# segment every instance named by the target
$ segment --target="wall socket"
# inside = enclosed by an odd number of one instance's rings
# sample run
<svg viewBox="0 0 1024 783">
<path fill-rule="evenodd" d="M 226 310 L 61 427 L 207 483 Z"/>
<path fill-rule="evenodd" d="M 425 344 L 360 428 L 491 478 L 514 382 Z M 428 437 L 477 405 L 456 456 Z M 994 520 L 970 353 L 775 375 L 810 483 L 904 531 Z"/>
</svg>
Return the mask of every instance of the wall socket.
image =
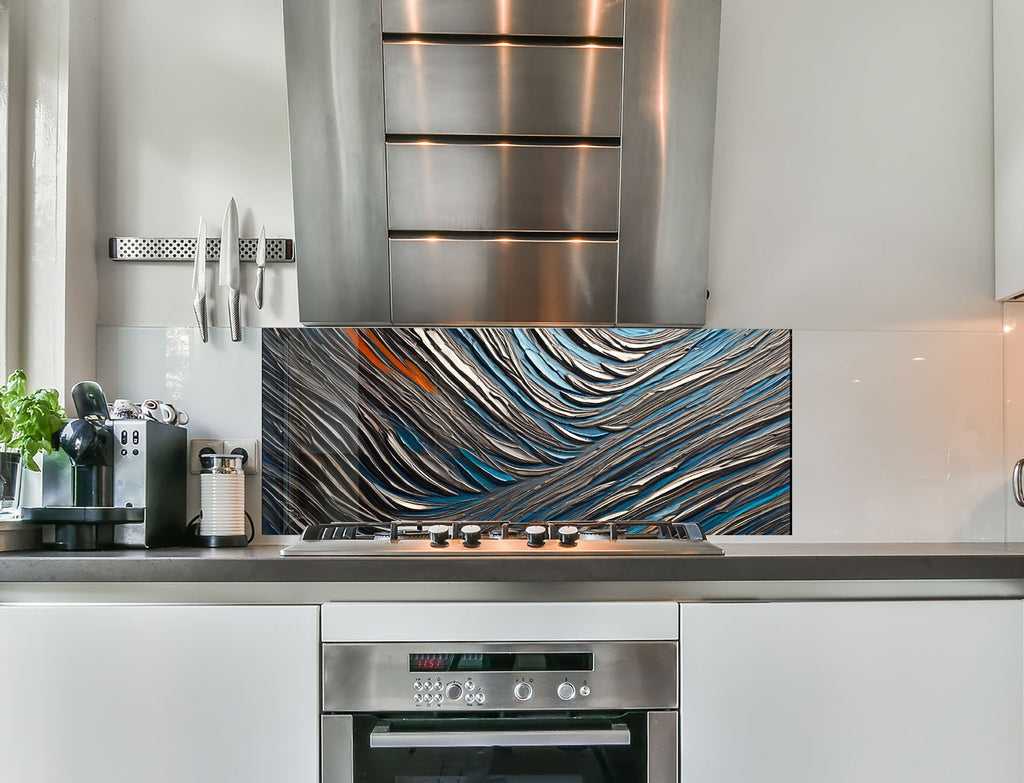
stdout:
<svg viewBox="0 0 1024 783">
<path fill-rule="evenodd" d="M 201 470 L 201 466 L 200 457 L 201 453 L 224 453 L 224 441 L 215 439 L 197 439 L 190 440 L 189 449 L 189 472 L 192 474 L 199 474 Z"/>
<path fill-rule="evenodd" d="M 259 443 L 257 439 L 228 438 L 224 439 L 203 439 L 197 438 L 190 441 L 189 448 L 189 471 L 193 474 L 199 474 L 201 470 L 200 454 L 205 453 L 240 453 L 244 454 L 243 470 L 245 474 L 257 474 L 260 469 Z"/>
<path fill-rule="evenodd" d="M 231 454 L 243 454 L 243 472 L 246 474 L 255 474 L 259 472 L 260 468 L 260 457 L 258 447 L 258 440 L 252 439 L 225 438 L 223 442 L 224 444 L 224 453 Z"/>
</svg>

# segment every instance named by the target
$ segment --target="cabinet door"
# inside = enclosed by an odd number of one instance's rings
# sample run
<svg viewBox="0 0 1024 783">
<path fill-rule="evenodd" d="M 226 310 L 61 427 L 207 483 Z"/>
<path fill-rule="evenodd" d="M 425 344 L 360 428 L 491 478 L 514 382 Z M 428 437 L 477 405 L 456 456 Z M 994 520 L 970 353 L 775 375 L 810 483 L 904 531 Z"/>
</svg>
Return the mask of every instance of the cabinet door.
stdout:
<svg viewBox="0 0 1024 783">
<path fill-rule="evenodd" d="M 1017 783 L 1022 779 L 1022 670 L 1024 631 L 1020 601 L 921 601 L 911 602 L 682 605 L 681 614 L 682 783 L 906 783 L 911 781 Z"/>
<path fill-rule="evenodd" d="M 1024 78 L 1024 2 L 1020 0 L 993 0 L 992 11 L 993 15 L 994 195 L 995 295 L 997 299 L 1016 298 L 1024 293 L 1024 223 L 1020 218 L 1024 204 Z"/>
<path fill-rule="evenodd" d="M 0 779 L 25 783 L 140 781 L 144 783 L 223 783 L 228 780 L 249 783 L 314 783 L 318 778 L 318 608 L 286 606 L 12 606 L 0 607 L 0 767 Z"/>
</svg>

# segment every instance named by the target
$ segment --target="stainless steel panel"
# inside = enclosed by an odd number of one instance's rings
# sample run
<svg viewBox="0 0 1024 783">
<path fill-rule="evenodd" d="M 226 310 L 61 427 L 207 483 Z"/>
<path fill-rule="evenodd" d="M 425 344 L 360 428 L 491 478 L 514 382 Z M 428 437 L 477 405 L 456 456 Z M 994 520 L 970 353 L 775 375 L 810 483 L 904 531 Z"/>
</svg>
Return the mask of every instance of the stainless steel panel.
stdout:
<svg viewBox="0 0 1024 783">
<path fill-rule="evenodd" d="M 325 783 L 353 783 L 354 779 L 353 754 L 354 750 L 353 729 L 353 717 L 349 715 L 322 715 L 321 720 L 321 780 Z"/>
<path fill-rule="evenodd" d="M 412 711 L 423 708 L 414 706 L 415 682 L 430 679 L 444 682 L 474 680 L 475 692 L 486 693 L 486 710 L 539 710 L 675 709 L 677 705 L 678 643 L 672 641 L 612 642 L 483 644 L 471 643 L 457 644 L 429 642 L 421 644 L 388 643 L 349 644 L 322 644 L 323 708 L 326 712 Z M 409 672 L 409 655 L 418 653 L 589 652 L 594 653 L 594 670 L 583 672 L 540 671 L 418 673 Z M 589 696 L 563 701 L 554 694 L 556 686 L 567 680 L 578 687 L 585 682 L 592 690 Z M 468 713 L 479 711 L 480 707 L 467 705 L 461 700 L 431 703 L 429 711 Z M 525 676 L 532 680 L 533 698 L 524 702 L 515 698 L 512 687 Z"/>
<path fill-rule="evenodd" d="M 621 37 L 623 33 L 623 0 L 502 0 L 382 0 L 384 32 L 405 33 L 441 33 Z"/>
<path fill-rule="evenodd" d="M 626 6 L 624 45 L 621 220 L 618 322 L 699 325 L 705 321 L 711 178 L 717 86 L 717 71 L 721 0 L 629 0 Z"/>
<path fill-rule="evenodd" d="M 380 7 L 377 3 L 346 0 L 283 0 L 291 157 L 297 253 L 297 267 L 300 319 L 307 324 L 332 323 L 389 323 L 390 314 L 384 151 L 383 144 L 383 69 L 381 51 Z"/>
<path fill-rule="evenodd" d="M 646 783 L 678 783 L 679 779 L 680 747 L 679 716 L 678 712 L 648 712 L 647 758 L 648 768 Z"/>
<path fill-rule="evenodd" d="M 619 149 L 614 147 L 572 146 L 537 146 L 502 144 L 480 144 L 388 143 L 387 148 L 387 172 L 389 225 L 392 230 L 442 231 L 447 230 L 615 232 L 618 227 Z"/>
<path fill-rule="evenodd" d="M 385 107 L 386 128 L 389 133 L 579 136 L 619 137 L 622 72 L 622 50 L 614 46 L 538 46 L 507 44 L 448 44 L 404 42 L 384 44 Z"/>
<path fill-rule="evenodd" d="M 615 298 L 616 243 L 587 241 L 471 240 L 391 240 L 394 314 L 396 323 L 428 324 L 435 323 L 462 324 L 486 322 L 501 323 L 610 323 L 614 320 Z"/>
<path fill-rule="evenodd" d="M 580 540 L 572 547 L 563 547 L 552 541 L 542 547 L 530 547 L 521 539 L 483 539 L 477 547 L 469 548 L 457 542 L 445 548 L 432 547 L 427 539 L 402 539 L 395 542 L 383 539 L 340 539 L 309 541 L 300 540 L 281 548 L 280 555 L 288 557 L 323 557 L 356 556 L 455 559 L 497 556 L 504 558 L 578 558 L 601 557 L 615 558 L 656 557 L 723 556 L 723 550 L 707 541 L 693 541 L 682 539 L 656 539 Z M 442 283 L 450 275 L 458 282 L 458 272 L 451 273 L 442 271 L 432 275 L 425 271 L 420 279 L 420 289 L 410 283 L 407 292 L 410 297 L 416 297 L 435 277 L 443 280 L 437 291 L 432 291 L 434 316 L 451 316 L 457 307 L 460 311 L 468 307 L 465 301 L 454 302 L 442 299 L 447 290 L 452 300 L 460 296 Z M 409 322 L 419 324 L 444 322 L 444 318 L 433 317 Z M 461 295 L 471 304 L 472 291 Z M 473 319 L 465 318 L 454 323 L 474 323 Z M 609 288 L 609 300 L 614 282 L 613 276 Z M 581 274 L 581 281 L 588 279 Z"/>
</svg>

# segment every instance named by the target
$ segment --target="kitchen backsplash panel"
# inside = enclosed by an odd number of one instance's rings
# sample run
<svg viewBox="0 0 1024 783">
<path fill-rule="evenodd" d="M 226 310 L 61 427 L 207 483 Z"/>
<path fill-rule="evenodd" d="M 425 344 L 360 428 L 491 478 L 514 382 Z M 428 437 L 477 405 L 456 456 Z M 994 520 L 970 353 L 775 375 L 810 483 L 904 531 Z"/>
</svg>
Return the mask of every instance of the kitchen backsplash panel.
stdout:
<svg viewBox="0 0 1024 783">
<path fill-rule="evenodd" d="M 791 533 L 791 333 L 787 330 L 741 330 L 641 328 L 429 328 L 374 329 L 288 328 L 263 329 L 263 533 L 298 533 L 309 523 L 335 521 L 629 519 L 698 521 L 706 533 Z"/>
</svg>

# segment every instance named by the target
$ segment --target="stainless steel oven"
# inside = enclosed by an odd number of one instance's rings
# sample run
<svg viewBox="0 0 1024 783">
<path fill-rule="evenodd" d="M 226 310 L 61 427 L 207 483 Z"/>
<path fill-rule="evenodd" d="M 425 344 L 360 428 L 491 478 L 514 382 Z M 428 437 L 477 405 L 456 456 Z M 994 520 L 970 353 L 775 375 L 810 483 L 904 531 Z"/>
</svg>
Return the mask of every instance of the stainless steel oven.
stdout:
<svg viewBox="0 0 1024 783">
<path fill-rule="evenodd" d="M 325 643 L 322 648 L 322 780 L 326 783 L 677 783 L 679 729 L 677 688 L 678 650 L 676 641 L 433 643 Z"/>
</svg>

